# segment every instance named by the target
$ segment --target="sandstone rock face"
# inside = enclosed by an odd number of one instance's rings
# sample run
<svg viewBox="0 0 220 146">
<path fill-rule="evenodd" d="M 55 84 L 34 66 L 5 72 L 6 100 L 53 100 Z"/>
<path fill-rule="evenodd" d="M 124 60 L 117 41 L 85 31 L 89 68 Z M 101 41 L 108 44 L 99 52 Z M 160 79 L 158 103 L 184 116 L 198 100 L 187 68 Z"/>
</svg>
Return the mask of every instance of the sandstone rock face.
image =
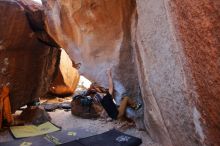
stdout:
<svg viewBox="0 0 220 146">
<path fill-rule="evenodd" d="M 56 95 L 61 95 L 61 96 L 66 94 L 65 91 L 70 91 L 70 94 L 74 92 L 78 84 L 80 77 L 80 76 L 77 69 L 73 67 L 73 64 L 67 53 L 62 49 L 61 50 L 60 59 L 58 71 L 56 75 L 54 80 L 51 85 L 50 92 Z M 53 87 L 57 88 L 57 90 L 53 90 Z M 62 88 L 62 89 L 60 88 L 61 86 Z"/>
<path fill-rule="evenodd" d="M 203 0 L 199 1 L 193 0 L 192 1 L 186 0 L 180 3 L 180 2 L 174 0 L 169 3 L 170 5 L 170 9 L 173 10 L 172 16 L 173 16 L 176 27 L 176 34 L 179 38 L 181 40 L 181 44 L 183 48 L 183 51 L 186 57 L 186 66 L 184 70 L 191 71 L 191 77 L 194 82 L 194 89 L 198 96 L 189 96 L 190 100 L 193 104 L 193 112 L 195 128 L 197 134 L 203 142 L 204 141 L 207 145 L 220 145 L 220 125 L 219 127 L 220 119 L 220 63 L 220 1 Z M 195 122 L 197 116 L 201 117 L 199 122 Z"/>
<path fill-rule="evenodd" d="M 48 87 L 48 84 L 53 75 L 55 69 L 55 65 L 57 61 L 57 56 L 58 50 L 51 46 L 46 45 L 42 42 L 47 42 L 46 36 L 42 29 L 38 26 L 44 27 L 37 22 L 35 26 L 31 26 L 28 20 L 27 16 L 29 15 L 36 16 L 32 18 L 42 17 L 38 11 L 41 11 L 41 7 L 29 1 L 15 1 L 1 0 L 0 3 L 0 84 L 10 84 L 10 98 L 13 111 L 26 104 L 36 98 L 45 93 Z M 35 20 L 41 20 L 40 18 Z M 35 28 L 34 32 L 32 28 Z"/>
<path fill-rule="evenodd" d="M 137 7 L 138 19 L 137 28 L 134 40 L 137 40 L 134 44 L 136 53 L 136 59 L 138 66 L 138 70 L 140 85 L 145 106 L 145 123 L 150 134 L 156 141 L 160 141 L 164 145 L 197 145 L 190 139 L 195 132 L 193 126 L 193 120 L 192 113 L 188 104 L 187 85 L 185 85 L 185 80 L 186 76 L 183 67 L 183 63 L 180 57 L 183 57 L 181 50 L 177 46 L 171 30 L 168 13 L 163 0 L 156 1 L 152 0 L 149 1 L 145 0 L 137 0 Z"/>
<path fill-rule="evenodd" d="M 219 145 L 220 132 L 218 123 L 220 119 L 219 113 L 220 103 L 219 98 L 220 92 L 219 54 L 219 6 L 219 2 L 207 0 L 197 1 L 196 0 L 190 1 L 180 1 L 172 0 L 168 1 L 160 0 L 156 1 L 152 0 L 137 0 L 137 10 L 138 18 L 137 29 L 134 30 L 134 44 L 140 84 L 145 105 L 145 123 L 147 128 L 154 139 L 159 141 L 164 145 L 182 145 L 186 146 L 201 145 Z"/>
<path fill-rule="evenodd" d="M 66 50 L 71 59 L 75 61 L 75 63 L 81 63 L 81 66 L 79 70 L 81 74 L 91 80 L 99 83 L 106 87 L 108 86 L 106 71 L 107 68 L 112 67 L 115 87 L 117 95 L 119 95 L 124 92 L 128 92 L 128 95 L 132 96 L 137 96 L 138 86 L 137 74 L 135 72 L 135 68 L 132 49 L 130 41 L 131 41 L 131 33 L 130 29 L 131 21 L 130 21 L 135 9 L 135 1 L 119 0 L 93 0 L 89 1 L 83 0 L 65 0 L 61 1 L 47 0 L 43 0 L 44 9 L 46 17 L 45 18 L 45 22 L 47 30 L 51 37 Z"/>
</svg>

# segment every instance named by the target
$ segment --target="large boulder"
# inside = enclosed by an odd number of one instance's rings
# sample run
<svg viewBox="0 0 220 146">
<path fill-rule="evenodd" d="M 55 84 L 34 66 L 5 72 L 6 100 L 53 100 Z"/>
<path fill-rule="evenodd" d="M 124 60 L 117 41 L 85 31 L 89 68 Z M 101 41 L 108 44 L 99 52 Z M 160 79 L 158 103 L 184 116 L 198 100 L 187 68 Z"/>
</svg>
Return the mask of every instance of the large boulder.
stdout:
<svg viewBox="0 0 220 146">
<path fill-rule="evenodd" d="M 219 38 L 220 30 L 219 18 L 220 11 L 219 2 L 208 0 L 188 0 L 180 1 L 172 0 L 168 1 L 162 0 L 137 0 L 137 26 L 134 31 L 134 38 L 135 56 L 138 67 L 139 81 L 145 106 L 145 124 L 149 132 L 154 139 L 161 142 L 164 145 L 182 145 L 186 146 L 203 145 L 220 145 L 220 130 L 219 125 L 220 121 L 220 117 L 219 113 L 220 109 L 220 85 L 219 48 L 220 42 Z"/>
<path fill-rule="evenodd" d="M 60 57 L 60 61 L 58 67 L 58 71 L 55 76 L 55 78 L 50 86 L 50 88 L 49 93 L 58 96 L 69 96 L 73 94 L 77 87 L 80 77 L 78 70 L 75 67 L 72 61 L 69 57 L 65 50 L 61 49 Z"/>
<path fill-rule="evenodd" d="M 58 60 L 57 53 L 58 55 L 58 49 L 54 48 L 56 46 L 49 38 L 43 29 L 42 13 L 42 6 L 32 2 L 28 0 L 24 1 L 6 0 L 1 0 L 0 3 L 0 85 L 10 84 L 10 98 L 12 110 L 13 111 L 44 94 L 47 90 L 50 81 L 54 73 L 55 69 L 55 65 Z M 36 19 L 36 23 L 30 23 L 35 21 Z"/>
<path fill-rule="evenodd" d="M 171 11 L 172 9 L 173 22 L 175 22 L 176 34 L 181 41 L 179 42 L 182 48 L 185 55 L 185 64 L 184 69 L 187 75 L 186 81 L 188 85 L 188 89 L 187 91 L 189 95 L 186 99 L 191 107 L 191 114 L 193 117 L 194 130 L 196 133 L 195 137 L 205 144 L 208 145 L 220 145 L 220 100 L 220 32 L 220 1 L 204 0 L 199 1 L 195 0 L 186 0 L 182 2 L 174 1 L 169 2 Z"/>
<path fill-rule="evenodd" d="M 117 97 L 124 92 L 125 92 L 132 97 L 137 97 L 138 85 L 138 80 L 134 63 L 132 47 L 130 42 L 131 40 L 131 21 L 132 16 L 135 11 L 135 1 L 121 0 L 94 0 L 90 1 L 72 0 L 65 0 L 61 1 L 55 0 L 43 0 L 45 15 L 45 23 L 47 31 L 52 38 L 63 48 L 64 48 L 72 60 L 76 63 L 81 63 L 79 72 L 90 80 L 98 82 L 103 86 L 108 87 L 108 79 L 105 71 L 110 67 L 112 67 L 115 88 Z"/>
</svg>

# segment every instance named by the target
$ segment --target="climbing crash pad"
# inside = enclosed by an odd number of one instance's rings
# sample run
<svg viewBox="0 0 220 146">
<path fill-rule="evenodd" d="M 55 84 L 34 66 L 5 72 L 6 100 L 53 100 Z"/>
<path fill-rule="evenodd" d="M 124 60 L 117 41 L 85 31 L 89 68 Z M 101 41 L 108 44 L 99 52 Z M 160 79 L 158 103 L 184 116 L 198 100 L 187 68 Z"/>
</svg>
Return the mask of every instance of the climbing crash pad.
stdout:
<svg viewBox="0 0 220 146">
<path fill-rule="evenodd" d="M 14 126 L 10 127 L 11 132 L 15 138 L 20 138 L 31 137 L 35 136 L 42 135 L 53 132 L 58 131 L 61 129 L 57 127 L 56 126 L 49 122 L 47 122 L 37 126 L 33 125 L 19 126 Z"/>
<path fill-rule="evenodd" d="M 114 129 L 109 131 L 108 131 L 102 134 L 97 135 L 85 138 L 84 138 L 70 142 L 63 144 L 59 145 L 62 146 L 74 146 L 72 145 L 81 146 L 139 146 L 142 142 L 142 140 L 138 138 L 125 134 Z"/>
</svg>

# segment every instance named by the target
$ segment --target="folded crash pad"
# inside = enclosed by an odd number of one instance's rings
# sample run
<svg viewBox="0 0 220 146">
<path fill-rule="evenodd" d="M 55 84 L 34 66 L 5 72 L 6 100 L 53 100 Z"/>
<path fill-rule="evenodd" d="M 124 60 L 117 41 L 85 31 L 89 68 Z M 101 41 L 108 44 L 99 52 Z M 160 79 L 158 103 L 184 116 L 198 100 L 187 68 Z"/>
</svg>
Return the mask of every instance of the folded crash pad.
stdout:
<svg viewBox="0 0 220 146">
<path fill-rule="evenodd" d="M 77 146 L 76 143 L 81 144 L 80 146 L 139 146 L 142 142 L 142 140 L 138 138 L 125 134 L 114 129 L 112 130 L 111 130 L 102 134 L 97 135 L 81 139 L 70 142 L 63 144 L 59 145 L 62 146 Z"/>
<path fill-rule="evenodd" d="M 45 134 L 53 132 L 58 131 L 61 129 L 57 127 L 56 126 L 49 122 L 47 122 L 37 126 L 33 125 L 19 126 L 14 126 L 10 127 L 10 129 L 12 133 L 15 138 L 22 138 L 36 136 Z"/>
</svg>

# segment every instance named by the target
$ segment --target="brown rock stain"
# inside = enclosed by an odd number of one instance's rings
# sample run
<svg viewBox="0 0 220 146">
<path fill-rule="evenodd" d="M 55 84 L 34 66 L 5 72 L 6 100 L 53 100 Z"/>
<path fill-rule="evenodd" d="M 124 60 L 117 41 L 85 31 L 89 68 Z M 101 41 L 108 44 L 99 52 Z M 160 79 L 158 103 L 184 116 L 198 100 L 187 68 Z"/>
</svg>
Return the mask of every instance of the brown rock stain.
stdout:
<svg viewBox="0 0 220 146">
<path fill-rule="evenodd" d="M 220 51 L 220 5 L 219 1 L 203 0 L 198 1 L 196 0 L 189 0 L 181 1 L 172 0 L 170 5 L 173 10 L 173 16 L 176 24 L 177 32 L 181 40 L 182 45 L 187 57 L 187 63 L 191 70 L 193 74 L 193 80 L 195 80 L 195 84 L 199 97 L 198 99 L 193 99 L 196 105 L 201 113 L 202 117 L 201 121 L 206 136 L 206 140 L 205 142 L 209 145 L 220 145 L 220 125 L 219 127 L 220 119 L 220 69 L 219 65 L 220 55 L 219 57 Z"/>
</svg>

